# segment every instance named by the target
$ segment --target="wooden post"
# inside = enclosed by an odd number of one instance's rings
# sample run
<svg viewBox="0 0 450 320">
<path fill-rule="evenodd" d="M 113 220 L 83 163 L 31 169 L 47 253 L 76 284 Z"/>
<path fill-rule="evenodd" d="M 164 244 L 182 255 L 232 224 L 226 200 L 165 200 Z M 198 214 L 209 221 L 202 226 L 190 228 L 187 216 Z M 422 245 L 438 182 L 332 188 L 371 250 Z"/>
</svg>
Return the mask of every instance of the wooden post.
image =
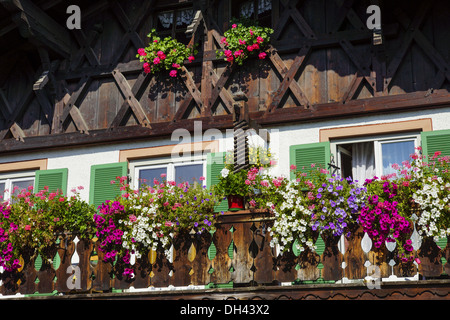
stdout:
<svg viewBox="0 0 450 320">
<path fill-rule="evenodd" d="M 234 172 L 236 172 L 243 169 L 247 169 L 249 166 L 249 161 L 248 140 L 245 132 L 249 127 L 249 118 L 248 105 L 247 103 L 248 99 L 242 91 L 237 91 L 234 95 L 235 104 L 233 106 L 234 149 Z"/>
</svg>

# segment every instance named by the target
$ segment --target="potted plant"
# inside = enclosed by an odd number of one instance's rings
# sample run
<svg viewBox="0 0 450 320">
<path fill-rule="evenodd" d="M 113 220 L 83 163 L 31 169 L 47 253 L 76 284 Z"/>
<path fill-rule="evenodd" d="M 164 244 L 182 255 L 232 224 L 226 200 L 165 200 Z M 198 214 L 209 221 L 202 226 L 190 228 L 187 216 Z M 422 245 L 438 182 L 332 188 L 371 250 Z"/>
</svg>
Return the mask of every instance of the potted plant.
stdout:
<svg viewBox="0 0 450 320">
<path fill-rule="evenodd" d="M 247 170 L 241 170 L 234 172 L 234 165 L 227 165 L 220 173 L 220 181 L 215 187 L 216 192 L 223 195 L 227 197 L 228 201 L 228 206 L 230 211 L 236 211 L 244 209 L 245 205 L 245 198 L 249 193 L 251 187 L 247 184 L 245 182 L 247 178 Z"/>
</svg>

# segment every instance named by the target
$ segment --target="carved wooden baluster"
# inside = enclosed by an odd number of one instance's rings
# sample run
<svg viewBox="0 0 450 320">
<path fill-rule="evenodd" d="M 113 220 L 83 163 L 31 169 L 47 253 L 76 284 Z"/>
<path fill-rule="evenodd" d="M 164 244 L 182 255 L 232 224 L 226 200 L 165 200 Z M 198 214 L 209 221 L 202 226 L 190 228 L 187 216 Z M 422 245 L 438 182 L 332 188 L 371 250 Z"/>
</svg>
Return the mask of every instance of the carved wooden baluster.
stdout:
<svg viewBox="0 0 450 320">
<path fill-rule="evenodd" d="M 234 233 L 236 230 L 233 225 L 229 230 L 231 233 L 231 241 L 228 247 L 228 255 L 231 260 L 229 271 L 231 273 L 233 273 L 235 271 L 233 263 L 235 257 L 235 253 L 236 249 L 234 241 Z"/>
<path fill-rule="evenodd" d="M 412 218 L 414 227 L 413 232 L 411 236 L 412 246 L 416 256 L 417 258 L 417 252 L 420 248 L 422 243 L 422 238 L 417 231 L 416 227 L 416 223 L 418 219 L 417 215 L 413 213 Z M 414 275 L 414 280 L 419 280 L 419 265 L 415 259 L 413 263 L 416 267 L 417 268 L 417 272 L 415 276 Z"/>
<path fill-rule="evenodd" d="M 368 258 L 368 255 L 372 247 L 372 241 L 367 233 L 366 231 L 361 241 L 361 247 L 363 251 L 366 255 L 366 260 L 364 264 L 364 265 L 367 269 L 367 277 L 369 277 L 369 268 L 371 265 L 371 264 Z"/>
<path fill-rule="evenodd" d="M 208 273 L 209 275 L 213 274 L 215 270 L 214 267 L 215 262 L 214 259 L 215 258 L 217 253 L 217 249 L 214 243 L 214 234 L 216 230 L 215 227 L 208 232 L 211 234 L 211 241 L 210 245 L 207 250 L 207 256 L 211 264 L 210 265 L 208 269 Z"/>
<path fill-rule="evenodd" d="M 338 248 L 339 252 L 343 255 L 342 264 L 341 262 L 341 267 L 343 270 L 343 276 L 341 280 L 341 283 L 347 283 L 349 278 L 345 277 L 345 270 L 347 266 L 347 264 L 344 259 L 346 250 L 347 250 L 346 240 L 344 234 L 342 234 L 339 240 L 338 244 Z"/>
<path fill-rule="evenodd" d="M 396 263 L 394 259 L 393 258 L 393 252 L 395 249 L 397 244 L 394 240 L 394 242 L 388 242 L 386 239 L 385 243 L 386 247 L 390 253 L 391 258 L 388 263 L 391 268 L 391 274 L 388 279 L 384 279 L 385 281 L 388 280 L 396 280 L 397 278 L 396 274 L 395 276 L 394 273 L 394 267 Z"/>
<path fill-rule="evenodd" d="M 188 251 L 187 257 L 189 262 L 192 263 L 196 257 L 197 253 L 197 250 L 194 244 L 195 240 L 194 238 L 195 234 L 195 230 L 193 228 L 190 232 L 190 238 L 191 244 Z M 195 271 L 192 265 L 190 269 L 189 270 L 190 282 L 191 286 L 193 284 L 192 277 L 195 272 Z"/>
<path fill-rule="evenodd" d="M 149 275 L 150 279 L 150 286 L 153 287 L 153 283 L 152 281 L 155 276 L 155 265 L 157 257 L 157 251 L 152 249 L 151 248 L 148 254 L 148 260 L 150 264 L 150 271 Z"/>
<path fill-rule="evenodd" d="M 79 267 L 79 263 L 80 261 L 79 256 L 77 252 L 77 246 L 79 241 L 80 241 L 78 237 L 73 238 L 74 248 L 74 252 L 71 258 L 71 265 L 67 267 L 66 272 L 66 273 L 70 275 L 66 282 L 67 287 L 69 290 L 73 290 L 80 289 L 81 287 L 81 271 Z"/>
<path fill-rule="evenodd" d="M 447 237 L 443 237 L 436 240 L 435 241 L 435 242 L 438 247 L 442 252 L 442 255 L 440 260 L 442 265 L 442 271 L 441 276 L 446 276 L 445 265 L 447 262 L 446 258 L 445 257 L 445 251 L 448 241 Z"/>
<path fill-rule="evenodd" d="M 254 222 L 250 228 L 250 229 L 252 232 L 252 240 L 250 244 L 248 249 L 250 257 L 252 258 L 252 265 L 250 268 L 250 269 L 252 273 L 252 282 L 254 282 L 255 277 L 254 275 L 257 270 L 256 266 L 255 265 L 255 259 L 259 252 L 259 249 L 257 244 L 255 240 L 255 232 L 258 228 L 254 225 L 256 224 Z"/>
<path fill-rule="evenodd" d="M 299 242 L 297 238 L 292 245 L 292 251 L 294 255 L 297 259 L 297 263 L 295 267 L 296 272 L 297 270 L 296 279 L 293 279 L 294 283 L 295 282 L 300 280 L 299 271 L 302 268 L 300 264 L 300 258 L 299 258 L 301 251 L 299 247 Z"/>
<path fill-rule="evenodd" d="M 321 256 L 322 256 L 325 250 L 325 243 L 323 239 L 320 234 L 319 234 L 318 238 L 315 243 L 315 247 L 316 247 L 315 251 L 319 256 L 319 262 L 317 266 L 317 267 L 319 270 L 319 278 L 316 280 L 319 282 L 323 282 L 324 280 L 322 276 L 322 270 L 324 267 Z"/>
</svg>

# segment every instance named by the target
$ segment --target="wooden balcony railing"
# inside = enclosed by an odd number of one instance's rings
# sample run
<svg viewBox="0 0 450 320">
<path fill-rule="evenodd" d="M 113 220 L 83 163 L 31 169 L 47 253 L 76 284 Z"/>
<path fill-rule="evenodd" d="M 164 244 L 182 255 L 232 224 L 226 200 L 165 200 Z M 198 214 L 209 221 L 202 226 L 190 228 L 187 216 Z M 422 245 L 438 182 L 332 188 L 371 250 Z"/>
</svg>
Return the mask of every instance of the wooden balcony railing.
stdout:
<svg viewBox="0 0 450 320">
<path fill-rule="evenodd" d="M 363 282 L 370 288 L 387 281 L 415 280 L 419 282 L 425 279 L 448 278 L 450 267 L 447 261 L 450 255 L 450 246 L 439 247 L 432 240 L 424 239 L 419 249 L 415 253 L 420 260 L 420 264 L 409 264 L 408 269 L 395 260 L 394 253 L 385 248 L 380 251 L 374 251 L 370 244 L 365 242 L 363 233 L 360 229 L 347 241 L 324 241 L 323 245 L 318 244 L 318 251 L 296 256 L 292 251 L 279 256 L 270 245 L 270 236 L 267 230 L 273 219 L 265 212 L 243 211 L 238 213 L 227 213 L 222 216 L 215 233 L 198 236 L 187 236 L 176 239 L 173 245 L 173 259 L 169 259 L 162 253 L 150 254 L 135 261 L 135 278 L 130 280 L 111 272 L 112 264 L 102 262 L 102 254 L 97 248 L 96 241 L 80 240 L 71 238 L 59 242 L 53 261 L 44 264 L 40 257 L 31 261 L 24 256 L 25 264 L 22 270 L 14 276 L 2 274 L 0 293 L 4 296 L 46 294 L 50 295 L 115 292 L 126 289 L 148 289 L 152 288 L 173 289 L 186 287 L 196 289 L 235 287 L 274 286 L 315 283 L 327 286 L 333 283 L 340 286 L 347 283 Z"/>
</svg>

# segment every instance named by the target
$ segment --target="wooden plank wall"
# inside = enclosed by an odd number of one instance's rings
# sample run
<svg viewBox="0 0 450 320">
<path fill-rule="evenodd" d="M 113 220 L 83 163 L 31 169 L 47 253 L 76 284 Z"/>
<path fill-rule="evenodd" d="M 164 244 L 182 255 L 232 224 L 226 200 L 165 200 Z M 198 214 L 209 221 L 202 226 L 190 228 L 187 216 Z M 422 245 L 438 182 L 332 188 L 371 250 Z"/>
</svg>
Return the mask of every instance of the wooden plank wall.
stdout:
<svg viewBox="0 0 450 320">
<path fill-rule="evenodd" d="M 143 125 L 145 116 L 152 123 L 209 116 L 229 114 L 230 96 L 239 86 L 249 98 L 249 112 L 294 108 L 299 110 L 313 106 L 339 103 L 339 108 L 345 109 L 349 101 L 422 92 L 448 92 L 450 75 L 448 71 L 450 43 L 445 32 L 448 28 L 449 4 L 443 0 L 436 0 L 428 4 L 407 2 L 385 3 L 383 7 L 383 22 L 384 42 L 383 47 L 372 46 L 372 34 L 365 26 L 367 1 L 318 0 L 296 1 L 272 1 L 272 17 L 274 32 L 270 58 L 263 61 L 254 58 L 243 66 L 232 68 L 223 90 L 211 108 L 202 109 L 209 101 L 216 85 L 227 65 L 215 58 L 215 50 L 220 48 L 213 38 L 215 32 L 220 38 L 224 30 L 210 28 L 204 38 L 210 41 L 201 42 L 201 53 L 188 68 L 194 83 L 201 92 L 202 107 L 192 99 L 184 78 L 173 79 L 164 74 L 144 77 L 141 66 L 135 59 L 137 48 L 146 44 L 146 35 L 155 24 L 157 12 L 177 6 L 164 7 L 164 1 L 156 1 L 151 5 L 141 0 L 132 1 L 107 3 L 88 10 L 89 19 L 83 20 L 83 30 L 71 32 L 74 48 L 72 56 L 65 59 L 51 54 L 50 61 L 59 63 L 55 73 L 56 84 L 61 91 L 55 97 L 48 87 L 44 88 L 45 98 L 54 109 L 50 115 L 31 88 L 43 70 L 42 62 L 30 51 L 20 56 L 9 54 L 1 55 L 0 94 L 0 138 L 18 138 L 19 133 L 9 128 L 21 128 L 24 137 L 42 136 L 61 131 L 70 132 L 106 129 L 114 125 Z M 204 13 L 206 24 L 226 29 L 233 5 L 229 0 L 219 0 L 210 7 L 208 1 Z M 142 115 L 124 109 L 124 87 L 118 84 L 113 74 L 117 69 L 125 79 L 143 111 Z M 54 106 L 66 102 L 73 97 L 76 103 L 69 115 L 67 105 L 63 108 Z M 60 131 L 53 119 L 66 115 Z M 294 76 L 294 80 L 283 81 L 288 71 Z M 198 2 L 193 2 L 197 9 L 201 6 Z"/>
<path fill-rule="evenodd" d="M 364 278 L 369 275 L 384 281 L 390 276 L 397 275 L 399 282 L 403 276 L 413 277 L 418 272 L 421 276 L 416 286 L 420 287 L 420 281 L 448 277 L 450 266 L 446 261 L 450 259 L 450 245 L 440 249 L 432 240 L 425 240 L 416 253 L 421 262 L 418 267 L 406 270 L 400 267 L 397 259 L 392 271 L 388 263 L 393 256 L 386 248 L 376 251 L 364 252 L 361 247 L 362 231 L 358 230 L 346 241 L 344 255 L 339 249 L 337 240 L 326 240 L 324 252 L 320 256 L 315 252 L 297 255 L 290 252 L 278 256 L 270 245 L 270 236 L 267 230 L 271 223 L 270 217 L 264 213 L 255 213 L 245 212 L 223 216 L 214 233 L 199 236 L 184 235 L 174 241 L 174 257 L 171 263 L 163 253 L 159 252 L 154 256 L 146 255 L 136 260 L 135 267 L 136 275 L 134 279 L 128 280 L 112 272 L 112 264 L 102 262 L 102 253 L 98 250 L 96 241 L 61 241 L 53 254 L 59 255 L 59 264 L 47 264 L 29 260 L 24 253 L 25 266 L 22 271 L 13 277 L 3 273 L 0 291 L 1 295 L 46 293 L 51 294 L 71 294 L 112 292 L 132 287 L 136 289 L 149 287 L 169 289 L 169 286 L 184 287 L 191 285 L 206 287 L 235 287 L 278 286 L 282 283 L 307 284 L 332 284 L 341 285 L 344 277 L 362 284 Z M 366 261 L 379 267 L 379 276 L 365 266 Z M 215 254 L 208 254 L 208 249 L 213 242 L 216 249 Z M 74 273 L 77 277 L 73 282 L 72 267 L 79 268 L 79 273 Z M 342 262 L 346 263 L 346 268 L 342 269 Z M 323 269 L 319 268 L 321 262 Z"/>
</svg>

